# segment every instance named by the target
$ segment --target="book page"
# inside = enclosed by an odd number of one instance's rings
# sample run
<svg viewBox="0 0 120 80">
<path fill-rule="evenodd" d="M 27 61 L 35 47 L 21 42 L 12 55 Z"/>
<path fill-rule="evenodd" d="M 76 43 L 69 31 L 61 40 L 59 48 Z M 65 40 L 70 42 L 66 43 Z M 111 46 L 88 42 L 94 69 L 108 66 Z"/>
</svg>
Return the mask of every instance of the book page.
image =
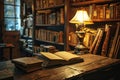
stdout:
<svg viewBox="0 0 120 80">
<path fill-rule="evenodd" d="M 80 56 L 73 54 L 69 52 L 64 51 L 60 51 L 53 54 L 55 54 L 56 55 L 60 57 L 61 57 L 67 61 L 71 60 L 72 59 L 81 59 Z"/>
<path fill-rule="evenodd" d="M 60 57 L 55 55 L 55 54 L 48 52 L 40 52 L 42 55 L 51 60 L 64 60 L 64 59 Z"/>
</svg>

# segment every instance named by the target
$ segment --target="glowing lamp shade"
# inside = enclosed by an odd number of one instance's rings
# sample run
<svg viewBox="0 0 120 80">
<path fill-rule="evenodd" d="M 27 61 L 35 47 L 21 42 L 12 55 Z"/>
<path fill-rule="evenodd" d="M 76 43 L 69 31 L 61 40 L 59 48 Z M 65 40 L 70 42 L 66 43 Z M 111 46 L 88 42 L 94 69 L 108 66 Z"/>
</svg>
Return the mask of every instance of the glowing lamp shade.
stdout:
<svg viewBox="0 0 120 80">
<path fill-rule="evenodd" d="M 93 24 L 93 22 L 90 18 L 87 13 L 87 11 L 83 10 L 77 10 L 76 14 L 75 15 L 70 21 L 70 23 L 79 24 Z"/>
</svg>

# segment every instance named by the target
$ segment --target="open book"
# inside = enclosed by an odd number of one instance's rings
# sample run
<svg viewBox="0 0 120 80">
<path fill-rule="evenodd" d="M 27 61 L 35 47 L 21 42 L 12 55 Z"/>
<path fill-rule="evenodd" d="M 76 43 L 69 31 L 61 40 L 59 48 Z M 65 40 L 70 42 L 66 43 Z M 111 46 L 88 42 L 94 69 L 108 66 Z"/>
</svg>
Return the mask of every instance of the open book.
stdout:
<svg viewBox="0 0 120 80">
<path fill-rule="evenodd" d="M 83 62 L 83 58 L 82 58 L 79 56 L 75 54 L 69 53 L 71 52 L 63 51 L 59 51 L 55 53 L 45 52 L 40 52 L 40 54 L 44 57 L 44 61 L 42 65 L 44 67 L 46 67 L 56 65 L 60 65 L 63 64 L 61 65 L 70 64 L 76 63 Z"/>
</svg>

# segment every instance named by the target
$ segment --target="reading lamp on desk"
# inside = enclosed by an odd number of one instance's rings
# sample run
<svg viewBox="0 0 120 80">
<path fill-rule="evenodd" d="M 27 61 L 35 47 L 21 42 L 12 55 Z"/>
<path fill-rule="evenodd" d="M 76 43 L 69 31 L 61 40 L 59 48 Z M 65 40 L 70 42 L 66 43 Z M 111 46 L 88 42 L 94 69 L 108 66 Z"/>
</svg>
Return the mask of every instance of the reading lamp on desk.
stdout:
<svg viewBox="0 0 120 80">
<path fill-rule="evenodd" d="M 76 25 L 76 32 L 74 33 L 76 33 L 79 40 L 79 41 L 76 47 L 75 48 L 75 53 L 80 53 L 81 54 L 80 50 L 81 51 L 86 48 L 84 47 L 82 41 L 83 43 L 84 34 L 85 36 L 85 31 L 83 30 L 86 24 L 93 24 L 93 22 L 90 18 L 87 13 L 87 11 L 83 10 L 77 10 L 76 14 L 75 15 L 70 21 L 70 23 L 72 23 Z M 78 49 L 79 49 L 79 50 L 78 51 Z"/>
</svg>

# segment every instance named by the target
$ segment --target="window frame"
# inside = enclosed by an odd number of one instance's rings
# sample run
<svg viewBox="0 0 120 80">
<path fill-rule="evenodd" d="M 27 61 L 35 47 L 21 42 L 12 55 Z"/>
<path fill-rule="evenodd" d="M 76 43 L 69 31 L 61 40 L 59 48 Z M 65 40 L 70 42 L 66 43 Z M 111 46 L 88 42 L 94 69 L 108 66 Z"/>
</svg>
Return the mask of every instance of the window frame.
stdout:
<svg viewBox="0 0 120 80">
<path fill-rule="evenodd" d="M 20 15 L 21 15 L 21 0 L 8 0 L 8 2 L 6 2 L 6 0 L 4 0 L 3 4 L 4 3 L 4 24 L 5 24 L 5 29 L 6 31 L 17 31 L 20 30 L 20 27 L 21 27 L 21 16 Z M 9 9 L 10 7 L 13 7 L 14 10 L 11 9 L 11 11 L 10 11 L 10 9 Z M 10 1 L 14 1 L 11 4 Z M 19 13 L 17 13 L 17 9 Z M 17 2 L 18 1 L 18 4 L 16 4 Z M 7 10 L 7 7 L 8 7 L 8 10 Z M 12 15 L 12 12 L 13 12 L 13 15 Z M 20 9 L 18 10 L 18 8 Z M 8 2 L 9 2 L 9 3 Z M 6 7 L 6 8 L 5 7 Z M 11 13 L 10 13 L 11 12 Z M 13 16 L 14 15 L 14 16 Z"/>
</svg>

